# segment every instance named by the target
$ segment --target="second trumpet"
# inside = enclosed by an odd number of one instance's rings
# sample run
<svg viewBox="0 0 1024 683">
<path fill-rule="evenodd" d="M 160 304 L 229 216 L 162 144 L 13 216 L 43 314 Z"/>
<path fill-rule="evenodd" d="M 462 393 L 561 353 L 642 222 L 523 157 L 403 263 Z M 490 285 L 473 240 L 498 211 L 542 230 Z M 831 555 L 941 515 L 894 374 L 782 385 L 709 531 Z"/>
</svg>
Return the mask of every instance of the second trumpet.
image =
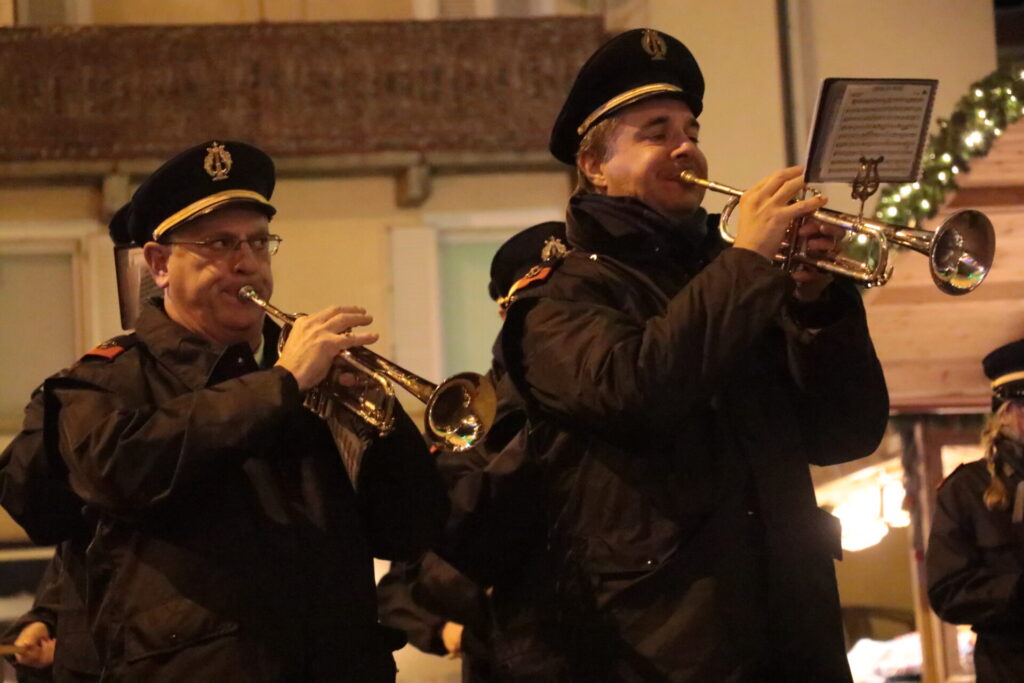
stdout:
<svg viewBox="0 0 1024 683">
<path fill-rule="evenodd" d="M 895 244 L 928 256 L 932 281 L 942 292 L 953 295 L 968 294 L 982 283 L 992 267 L 995 251 L 995 236 L 991 221 L 980 211 L 970 209 L 954 212 L 933 232 L 884 223 L 829 209 L 818 209 L 811 216 L 814 220 L 843 228 L 848 236 L 861 235 L 875 244 L 873 261 L 852 258 L 841 252 L 828 258 L 815 258 L 807 255 L 791 236 L 775 259 L 788 268 L 800 262 L 839 275 L 852 278 L 871 286 L 885 285 L 893 272 L 889 260 L 890 245 Z M 731 244 L 736 238 L 729 230 L 729 220 L 744 191 L 733 187 L 701 178 L 689 171 L 683 171 L 679 181 L 703 186 L 710 190 L 736 197 L 723 209 L 720 225 L 721 237 Z"/>
</svg>

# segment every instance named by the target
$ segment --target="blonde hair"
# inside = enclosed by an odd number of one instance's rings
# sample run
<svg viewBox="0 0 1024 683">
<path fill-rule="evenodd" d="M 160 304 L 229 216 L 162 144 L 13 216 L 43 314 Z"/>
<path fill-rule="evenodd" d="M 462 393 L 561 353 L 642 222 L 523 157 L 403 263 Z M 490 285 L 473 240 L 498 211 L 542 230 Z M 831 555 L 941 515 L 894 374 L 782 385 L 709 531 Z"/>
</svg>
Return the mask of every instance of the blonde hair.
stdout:
<svg viewBox="0 0 1024 683">
<path fill-rule="evenodd" d="M 1003 429 L 1007 420 L 1007 413 L 1012 402 L 1004 401 L 989 419 L 981 434 L 981 442 L 986 462 L 986 466 L 990 476 L 990 482 L 983 495 L 984 503 L 989 510 L 1007 510 L 1010 504 L 1010 495 L 1008 487 L 1004 479 L 1004 465 L 998 454 L 998 444 L 1001 437 L 1006 438 Z"/>
<path fill-rule="evenodd" d="M 590 156 L 602 160 L 606 160 L 609 152 L 609 144 L 612 136 L 618 125 L 618 119 L 615 115 L 601 121 L 589 129 L 581 140 L 576 156 L 576 167 L 577 175 L 576 184 L 573 195 L 586 194 L 603 194 L 602 190 L 591 182 L 582 169 L 582 160 L 584 156 Z"/>
</svg>

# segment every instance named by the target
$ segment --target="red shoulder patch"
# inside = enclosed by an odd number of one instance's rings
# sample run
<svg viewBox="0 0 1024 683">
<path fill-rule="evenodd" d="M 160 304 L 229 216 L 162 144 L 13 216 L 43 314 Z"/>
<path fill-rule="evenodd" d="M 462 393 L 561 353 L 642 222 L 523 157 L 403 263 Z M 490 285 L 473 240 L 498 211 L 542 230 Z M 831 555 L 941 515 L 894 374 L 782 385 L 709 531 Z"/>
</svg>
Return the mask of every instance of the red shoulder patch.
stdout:
<svg viewBox="0 0 1024 683">
<path fill-rule="evenodd" d="M 127 349 L 123 346 L 119 345 L 115 340 L 109 340 L 100 344 L 96 347 L 85 354 L 85 357 L 102 357 L 108 360 L 113 360 Z"/>
<path fill-rule="evenodd" d="M 535 282 L 546 280 L 553 273 L 553 268 L 549 266 L 535 266 L 528 272 L 513 284 L 506 295 L 498 299 L 498 303 L 503 311 L 514 299 L 514 296 L 517 292 Z"/>
</svg>

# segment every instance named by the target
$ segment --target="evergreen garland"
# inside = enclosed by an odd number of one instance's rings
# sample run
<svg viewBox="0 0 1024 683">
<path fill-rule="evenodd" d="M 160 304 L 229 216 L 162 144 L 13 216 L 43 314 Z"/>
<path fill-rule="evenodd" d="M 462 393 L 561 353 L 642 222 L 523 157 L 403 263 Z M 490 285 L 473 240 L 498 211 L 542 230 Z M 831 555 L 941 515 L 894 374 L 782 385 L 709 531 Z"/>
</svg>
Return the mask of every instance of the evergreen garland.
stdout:
<svg viewBox="0 0 1024 683">
<path fill-rule="evenodd" d="M 875 217 L 885 222 L 912 227 L 923 220 L 934 216 L 944 201 L 947 193 L 957 190 L 956 175 L 969 171 L 969 159 L 986 155 L 994 141 L 1007 127 L 1021 117 L 1024 98 L 1024 69 L 1016 73 L 1000 70 L 972 84 L 968 93 L 961 97 L 949 119 L 938 119 L 938 132 L 930 137 L 925 149 L 920 180 L 914 183 L 887 185 L 881 191 Z"/>
</svg>

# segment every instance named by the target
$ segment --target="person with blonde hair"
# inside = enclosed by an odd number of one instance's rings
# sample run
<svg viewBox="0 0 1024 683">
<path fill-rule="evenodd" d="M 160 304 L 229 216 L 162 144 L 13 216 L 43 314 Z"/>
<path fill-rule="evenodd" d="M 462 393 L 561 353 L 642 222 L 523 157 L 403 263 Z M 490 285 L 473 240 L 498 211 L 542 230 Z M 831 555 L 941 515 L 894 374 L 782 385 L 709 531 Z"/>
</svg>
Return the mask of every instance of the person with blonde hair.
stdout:
<svg viewBox="0 0 1024 683">
<path fill-rule="evenodd" d="M 993 413 L 982 433 L 983 459 L 959 466 L 941 485 L 926 555 L 929 599 L 935 612 L 945 621 L 970 625 L 978 635 L 974 655 L 977 683 L 998 683 L 1024 680 L 1024 597 L 1021 586 L 1024 575 L 1024 339 L 996 349 L 982 361 L 993 388 Z"/>
</svg>

